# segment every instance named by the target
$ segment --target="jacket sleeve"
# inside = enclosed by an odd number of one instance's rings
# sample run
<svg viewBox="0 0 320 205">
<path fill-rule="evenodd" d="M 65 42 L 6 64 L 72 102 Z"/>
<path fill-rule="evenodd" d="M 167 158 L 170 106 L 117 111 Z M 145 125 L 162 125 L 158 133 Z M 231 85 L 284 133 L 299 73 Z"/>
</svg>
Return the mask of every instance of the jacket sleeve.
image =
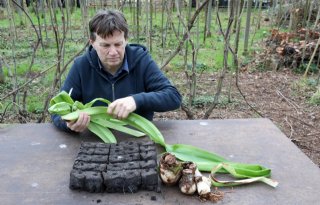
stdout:
<svg viewBox="0 0 320 205">
<path fill-rule="evenodd" d="M 52 117 L 51 118 L 53 123 L 58 129 L 68 132 L 73 132 L 72 130 L 68 128 L 65 121 L 61 119 L 62 118 L 58 115 L 54 114 L 50 116 Z"/>
<path fill-rule="evenodd" d="M 80 82 L 81 82 L 80 79 L 77 67 L 78 63 L 79 62 L 75 61 L 69 72 L 61 90 L 62 91 L 66 91 L 68 94 L 72 88 L 71 97 L 74 99 L 72 100 L 76 100 L 80 101 L 81 97 L 80 92 L 81 94 L 80 87 L 81 89 Z M 59 129 L 64 131 L 73 132 L 73 131 L 68 128 L 65 121 L 61 119 L 62 118 L 58 115 L 54 114 L 52 116 L 51 114 L 51 119 L 54 125 Z"/>
<path fill-rule="evenodd" d="M 145 62 L 149 62 L 143 70 L 144 73 L 143 78 L 144 85 L 146 92 L 144 92 L 133 95 L 136 103 L 137 109 L 142 110 L 149 110 L 157 112 L 163 112 L 176 109 L 180 107 L 181 103 L 181 96 L 177 89 L 173 86 L 165 75 L 161 71 L 155 62 L 151 58 L 149 54 L 147 59 L 142 60 Z"/>
</svg>

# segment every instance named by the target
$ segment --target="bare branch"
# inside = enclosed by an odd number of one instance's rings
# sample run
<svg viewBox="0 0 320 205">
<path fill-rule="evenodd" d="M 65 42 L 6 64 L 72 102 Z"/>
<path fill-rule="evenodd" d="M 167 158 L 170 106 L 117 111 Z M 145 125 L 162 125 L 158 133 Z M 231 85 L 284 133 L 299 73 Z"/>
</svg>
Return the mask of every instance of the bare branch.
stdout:
<svg viewBox="0 0 320 205">
<path fill-rule="evenodd" d="M 234 18 L 233 19 L 234 15 L 233 8 L 232 6 L 230 13 L 228 24 L 225 34 L 224 31 L 223 33 L 221 21 L 220 19 L 219 12 L 217 12 L 217 19 L 219 24 L 219 28 L 221 32 L 223 35 L 225 43 L 224 50 L 224 54 L 223 69 L 220 74 L 217 87 L 217 91 L 214 97 L 214 100 L 212 104 L 206 112 L 205 111 L 204 119 L 208 119 L 213 110 L 218 104 L 218 102 L 222 88 L 223 80 L 225 75 L 228 68 L 228 63 L 227 61 L 228 57 L 228 53 L 230 46 L 230 34 L 231 28 Z"/>
<path fill-rule="evenodd" d="M 25 13 L 31 24 L 37 36 L 37 41 L 34 47 L 33 48 L 33 52 L 31 62 L 28 69 L 30 71 L 32 66 L 33 66 L 34 61 L 37 49 L 38 49 L 39 45 L 42 40 L 42 39 L 37 30 L 35 25 L 32 20 L 30 16 L 21 5 L 20 5 L 14 0 L 11 1 L 16 5 Z"/>
<path fill-rule="evenodd" d="M 161 67 L 162 70 L 176 55 L 177 55 L 182 48 L 182 47 L 184 43 L 189 37 L 188 33 L 189 33 L 192 28 L 195 21 L 200 12 L 205 6 L 208 2 L 210 0 L 205 0 L 199 7 L 195 12 L 191 19 L 189 20 L 187 30 L 184 34 L 183 37 L 179 43 L 175 51 L 172 53 Z"/>
<path fill-rule="evenodd" d="M 0 99 L 1 102 L 9 96 L 15 93 L 20 90 L 26 86 L 34 80 L 41 76 L 51 69 L 56 66 L 59 62 L 57 62 L 57 63 L 42 71 L 36 75 L 32 78 L 15 89 L 6 94 L 5 96 Z M 61 74 L 58 76 L 61 77 L 62 73 L 66 70 L 68 65 L 78 56 L 84 51 L 88 44 L 88 41 L 85 46 L 77 53 L 71 58 L 69 60 L 65 65 L 62 70 Z"/>
<path fill-rule="evenodd" d="M 6 94 L 5 96 L 0 99 L 2 101 L 8 97 L 9 96 L 16 93 L 18 91 L 25 87 L 34 80 L 46 73 L 46 72 L 57 65 L 57 63 L 48 68 L 38 73 L 38 74 L 31 78 L 27 81 L 21 85 L 19 86 L 15 89 Z"/>
</svg>

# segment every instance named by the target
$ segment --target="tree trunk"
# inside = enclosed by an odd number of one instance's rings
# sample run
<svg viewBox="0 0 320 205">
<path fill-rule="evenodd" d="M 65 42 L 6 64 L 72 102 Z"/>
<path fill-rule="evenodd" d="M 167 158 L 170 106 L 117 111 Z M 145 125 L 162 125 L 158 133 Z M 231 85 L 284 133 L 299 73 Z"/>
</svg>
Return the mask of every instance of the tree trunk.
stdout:
<svg viewBox="0 0 320 205">
<path fill-rule="evenodd" d="M 149 38 L 149 49 L 151 53 L 152 51 L 152 35 L 153 21 L 152 22 L 153 14 L 153 2 L 154 1 L 150 0 L 149 7 L 149 13 L 150 11 L 149 20 L 149 34 L 148 32 Z"/>
<path fill-rule="evenodd" d="M 18 86 L 17 71 L 16 52 L 15 54 L 16 49 L 16 45 L 15 44 L 17 37 L 15 25 L 14 20 L 14 12 L 12 9 L 11 4 L 10 2 L 12 1 L 7 0 L 7 10 L 10 22 L 10 33 L 14 35 L 12 36 L 10 36 L 12 40 L 12 49 L 11 47 L 12 52 L 12 56 L 14 64 L 14 71 L 13 78 L 14 76 L 13 86 L 15 90 Z M 18 92 L 14 92 L 16 93 L 13 93 L 13 102 L 16 102 L 16 97 Z"/>
<path fill-rule="evenodd" d="M 318 10 L 316 18 L 314 25 L 314 29 L 316 29 L 319 21 L 320 15 L 320 5 L 317 5 Z"/>
<path fill-rule="evenodd" d="M 223 34 L 224 40 L 225 41 L 224 48 L 223 64 L 223 68 L 221 71 L 217 84 L 217 90 L 214 97 L 214 100 L 206 112 L 205 111 L 204 119 L 208 119 L 214 108 L 218 105 L 219 99 L 222 89 L 223 85 L 223 81 L 227 72 L 228 68 L 228 55 L 230 44 L 230 37 L 232 28 L 232 24 L 234 19 L 234 10 L 232 7 L 230 10 L 228 24 L 227 28 L 225 32 L 223 32 L 222 27 L 221 21 L 220 20 L 219 13 L 217 13 L 217 18 L 219 25 L 220 32 Z M 231 0 L 233 1 L 235 0 Z"/>
<path fill-rule="evenodd" d="M 243 56 L 244 55 L 248 55 L 248 50 L 249 36 L 250 32 L 251 16 L 252 4 L 253 0 L 248 0 L 247 9 L 246 27 L 245 29 L 244 46 Z"/>
<path fill-rule="evenodd" d="M 140 23 L 139 17 L 140 15 L 140 0 L 137 0 L 136 3 L 136 40 L 138 44 L 140 39 L 140 33 L 139 35 L 140 29 L 139 27 Z"/>
<path fill-rule="evenodd" d="M 2 64 L 2 60 L 0 58 L 0 82 L 1 84 L 5 82 L 5 76 L 3 70 Z"/>
<path fill-rule="evenodd" d="M 81 15 L 82 19 L 82 24 L 84 35 L 84 37 L 88 39 L 89 38 L 88 21 L 88 8 L 86 4 L 86 0 L 80 0 Z"/>
<path fill-rule="evenodd" d="M 242 12 L 245 9 L 241 9 L 242 7 L 241 2 L 239 2 L 237 3 L 237 7 L 236 11 L 237 9 L 236 17 L 237 21 L 235 22 L 237 22 L 236 29 L 234 50 L 235 56 L 234 54 L 233 64 L 235 68 L 238 68 L 238 62 L 236 58 L 234 58 L 238 56 L 239 41 L 240 37 L 241 20 Z M 244 4 L 243 5 L 244 7 Z"/>
<path fill-rule="evenodd" d="M 263 4 L 262 0 L 259 0 L 259 8 L 257 21 L 258 21 L 257 29 L 260 29 L 261 25 L 261 21 L 262 11 L 262 2 Z"/>
<path fill-rule="evenodd" d="M 312 62 L 318 50 L 320 42 L 320 36 L 319 38 L 316 45 L 311 57 L 308 64 L 304 74 L 303 77 L 306 78 Z"/>
<path fill-rule="evenodd" d="M 307 24 L 307 22 L 308 16 L 312 15 L 310 13 L 310 9 L 312 13 L 312 4 L 311 0 L 306 0 L 305 3 L 305 5 L 303 7 L 303 20 L 301 24 L 302 24 L 302 27 L 305 27 Z"/>
<path fill-rule="evenodd" d="M 299 14 L 298 10 L 300 6 L 299 5 L 297 0 L 296 0 L 294 1 L 293 2 L 293 6 L 290 12 L 290 20 L 289 29 L 290 31 L 294 31 L 297 30 L 299 21 Z"/>
<path fill-rule="evenodd" d="M 207 37 L 211 37 L 211 29 L 212 13 L 212 0 L 209 0 L 209 2 L 207 6 L 206 19 L 205 30 L 204 39 L 204 43 L 206 38 Z"/>
<path fill-rule="evenodd" d="M 150 17 L 149 19 L 150 13 L 149 0 L 147 0 L 144 2 L 145 6 L 145 30 L 144 28 L 146 38 L 147 46 L 147 47 L 150 52 L 150 36 L 149 25 Z"/>
<path fill-rule="evenodd" d="M 185 47 L 184 62 L 184 69 L 187 70 L 188 62 L 188 41 L 186 41 L 185 43 Z M 187 12 L 187 16 L 186 17 L 188 23 L 191 17 L 192 4 L 192 0 L 189 0 L 188 8 Z"/>
<path fill-rule="evenodd" d="M 47 5 L 46 1 L 42 1 L 41 6 L 41 15 L 43 18 L 44 29 L 45 33 L 46 41 L 48 41 L 48 37 L 47 24 L 46 16 L 46 12 L 45 7 L 46 9 L 46 3 Z"/>
</svg>

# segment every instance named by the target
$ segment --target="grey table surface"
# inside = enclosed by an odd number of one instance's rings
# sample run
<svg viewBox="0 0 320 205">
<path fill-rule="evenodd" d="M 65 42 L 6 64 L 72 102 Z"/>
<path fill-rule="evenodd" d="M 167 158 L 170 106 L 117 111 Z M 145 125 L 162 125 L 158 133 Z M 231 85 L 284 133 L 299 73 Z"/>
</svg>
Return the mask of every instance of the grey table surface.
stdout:
<svg viewBox="0 0 320 205">
<path fill-rule="evenodd" d="M 218 188 L 225 193 L 224 199 L 216 204 L 300 204 L 320 204 L 320 169 L 304 154 L 268 119 L 231 119 L 227 120 L 160 121 L 155 123 L 165 137 L 167 143 L 171 144 L 178 143 L 190 144 L 216 153 L 232 161 L 248 163 L 257 163 L 272 169 L 272 178 L 279 182 L 279 186 L 274 188 L 262 183 L 258 183 L 230 188 Z M 197 196 L 186 196 L 181 194 L 177 187 L 170 187 L 162 186 L 162 193 L 143 191 L 132 194 L 127 194 L 92 193 L 70 190 L 68 186 L 70 172 L 79 148 L 82 141 L 99 141 L 99 139 L 88 132 L 81 135 L 76 135 L 59 131 L 50 123 L 43 124 L 30 124 L 0 125 L 0 204 L 130 204 L 134 205 L 147 204 L 201 204 Z M 119 141 L 134 139 L 116 133 Z"/>
</svg>

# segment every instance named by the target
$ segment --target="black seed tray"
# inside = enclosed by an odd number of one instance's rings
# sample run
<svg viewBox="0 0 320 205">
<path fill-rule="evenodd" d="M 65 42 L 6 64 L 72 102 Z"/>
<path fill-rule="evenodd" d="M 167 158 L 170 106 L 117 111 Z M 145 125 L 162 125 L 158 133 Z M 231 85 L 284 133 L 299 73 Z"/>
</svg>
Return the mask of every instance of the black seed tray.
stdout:
<svg viewBox="0 0 320 205">
<path fill-rule="evenodd" d="M 124 193 L 134 193 L 140 190 L 144 190 L 160 192 L 160 183 L 157 171 L 157 157 L 156 146 L 152 141 L 140 142 L 124 141 L 117 144 L 109 144 L 93 142 L 83 142 L 76 158 L 72 169 L 70 173 L 70 189 L 84 190 L 90 192 L 104 192 L 113 193 L 117 192 Z"/>
</svg>

